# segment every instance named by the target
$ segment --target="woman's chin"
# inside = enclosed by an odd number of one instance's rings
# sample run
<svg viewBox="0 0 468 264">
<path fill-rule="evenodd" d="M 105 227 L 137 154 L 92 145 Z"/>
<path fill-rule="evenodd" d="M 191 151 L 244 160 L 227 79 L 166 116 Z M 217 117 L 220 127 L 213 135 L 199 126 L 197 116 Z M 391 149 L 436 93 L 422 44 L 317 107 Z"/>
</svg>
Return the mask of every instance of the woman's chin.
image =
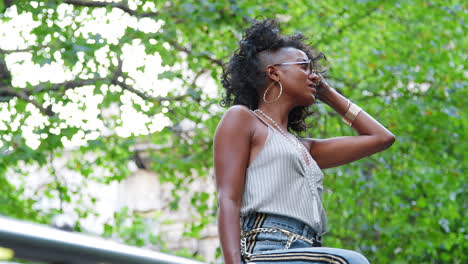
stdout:
<svg viewBox="0 0 468 264">
<path fill-rule="evenodd" d="M 310 100 L 308 100 L 308 105 L 311 105 L 316 103 L 317 99 L 315 96 L 315 94 L 312 94 L 310 98 Z"/>
<path fill-rule="evenodd" d="M 316 102 L 315 98 L 313 98 L 311 99 L 306 102 L 301 102 L 299 105 L 299 106 L 306 107 L 310 106 L 315 104 Z"/>
</svg>

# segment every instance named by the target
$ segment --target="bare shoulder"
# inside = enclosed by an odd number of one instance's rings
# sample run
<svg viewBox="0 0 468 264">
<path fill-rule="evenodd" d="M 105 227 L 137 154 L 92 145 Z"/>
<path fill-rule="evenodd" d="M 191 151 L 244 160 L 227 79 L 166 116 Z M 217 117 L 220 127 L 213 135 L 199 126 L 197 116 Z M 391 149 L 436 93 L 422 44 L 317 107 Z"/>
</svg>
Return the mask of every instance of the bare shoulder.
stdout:
<svg viewBox="0 0 468 264">
<path fill-rule="evenodd" d="M 218 126 L 218 128 L 222 126 L 226 126 L 230 128 L 238 128 L 236 129 L 252 132 L 252 125 L 254 120 L 253 115 L 250 109 L 243 105 L 234 105 L 229 108 L 224 114 Z"/>
<path fill-rule="evenodd" d="M 226 111 L 224 115 L 234 115 L 238 117 L 245 116 L 243 117 L 250 118 L 252 115 L 251 111 L 247 106 L 241 105 L 233 105 Z"/>
<path fill-rule="evenodd" d="M 221 145 L 241 145 L 246 144 L 250 145 L 252 139 L 255 132 L 255 124 L 254 115 L 248 107 L 241 105 L 234 105 L 229 108 L 224 114 L 217 127 L 214 135 L 214 139 L 215 147 Z"/>
</svg>

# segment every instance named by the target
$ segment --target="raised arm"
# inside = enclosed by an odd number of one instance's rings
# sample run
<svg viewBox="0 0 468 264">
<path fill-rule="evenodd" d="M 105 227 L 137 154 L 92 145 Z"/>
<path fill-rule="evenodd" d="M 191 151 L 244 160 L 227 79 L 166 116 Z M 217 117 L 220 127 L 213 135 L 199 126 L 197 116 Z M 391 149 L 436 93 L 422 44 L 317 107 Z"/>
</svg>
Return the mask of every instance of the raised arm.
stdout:
<svg viewBox="0 0 468 264">
<path fill-rule="evenodd" d="M 244 185 L 244 179 L 250 153 L 250 143 L 252 131 L 252 115 L 246 107 L 242 106 L 233 106 L 225 113 L 216 130 L 214 140 L 214 162 L 219 210 L 218 213 L 218 227 L 225 264 L 240 263 L 240 210 Z"/>
<path fill-rule="evenodd" d="M 377 121 L 364 111 L 365 106 L 361 106 L 363 109 L 357 116 L 352 125 L 352 127 L 360 136 L 349 136 L 337 137 L 326 139 L 308 139 L 311 141 L 310 148 L 310 152 L 321 169 L 340 166 L 384 150 L 391 146 L 395 140 L 394 135 Z M 348 109 L 348 99 L 341 95 L 322 80 L 322 85 L 319 99 L 331 107 L 343 117 Z"/>
</svg>

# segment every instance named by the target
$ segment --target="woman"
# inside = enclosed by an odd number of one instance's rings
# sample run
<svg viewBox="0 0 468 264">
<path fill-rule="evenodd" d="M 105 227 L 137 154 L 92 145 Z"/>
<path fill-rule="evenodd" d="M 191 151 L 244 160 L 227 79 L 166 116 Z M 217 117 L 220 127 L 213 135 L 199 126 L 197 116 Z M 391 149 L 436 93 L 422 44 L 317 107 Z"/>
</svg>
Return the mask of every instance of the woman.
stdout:
<svg viewBox="0 0 468 264">
<path fill-rule="evenodd" d="M 303 35 L 281 36 L 276 20 L 264 20 L 253 24 L 246 32 L 239 48 L 226 66 L 222 82 L 227 94 L 222 103 L 226 106 L 231 106 L 225 113 L 216 130 L 214 142 L 214 156 L 219 208 L 218 226 L 225 263 L 368 263 L 365 257 L 354 251 L 332 248 L 321 247 L 321 236 L 326 232 L 326 218 L 321 199 L 323 187 L 323 175 L 321 170 L 346 164 L 383 150 L 392 145 L 395 139 L 392 133 L 353 103 L 330 87 L 316 70 L 321 56 L 314 56 L 312 50 L 305 44 Z M 304 119 L 311 114 L 307 109 L 319 99 L 343 116 L 345 122 L 358 132 L 360 136 L 350 136 L 325 139 L 299 138 L 292 135 L 289 131 L 302 132 L 308 129 Z"/>
</svg>

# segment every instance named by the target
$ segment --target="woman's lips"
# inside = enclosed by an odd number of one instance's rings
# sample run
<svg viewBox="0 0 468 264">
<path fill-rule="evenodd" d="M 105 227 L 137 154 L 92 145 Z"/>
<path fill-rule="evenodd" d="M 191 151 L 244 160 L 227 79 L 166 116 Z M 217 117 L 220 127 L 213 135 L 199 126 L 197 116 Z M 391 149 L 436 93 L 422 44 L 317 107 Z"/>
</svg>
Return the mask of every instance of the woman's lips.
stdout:
<svg viewBox="0 0 468 264">
<path fill-rule="evenodd" d="M 318 93 L 317 92 L 316 85 L 312 85 L 312 84 L 308 86 L 314 94 L 314 95 Z"/>
</svg>

